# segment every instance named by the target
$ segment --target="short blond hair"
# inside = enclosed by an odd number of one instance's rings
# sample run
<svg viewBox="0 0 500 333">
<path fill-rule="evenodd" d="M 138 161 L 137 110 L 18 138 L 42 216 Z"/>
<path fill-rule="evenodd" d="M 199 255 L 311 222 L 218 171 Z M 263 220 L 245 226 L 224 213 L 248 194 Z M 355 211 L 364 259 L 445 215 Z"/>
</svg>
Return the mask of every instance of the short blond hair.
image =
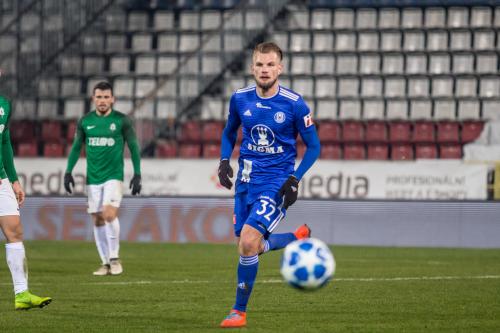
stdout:
<svg viewBox="0 0 500 333">
<path fill-rule="evenodd" d="M 255 53 L 269 53 L 273 52 L 277 54 L 280 60 L 280 62 L 283 58 L 283 53 L 281 49 L 276 43 L 272 42 L 262 42 L 264 43 L 257 44 L 254 49 L 253 51 L 253 55 L 255 55 Z"/>
</svg>

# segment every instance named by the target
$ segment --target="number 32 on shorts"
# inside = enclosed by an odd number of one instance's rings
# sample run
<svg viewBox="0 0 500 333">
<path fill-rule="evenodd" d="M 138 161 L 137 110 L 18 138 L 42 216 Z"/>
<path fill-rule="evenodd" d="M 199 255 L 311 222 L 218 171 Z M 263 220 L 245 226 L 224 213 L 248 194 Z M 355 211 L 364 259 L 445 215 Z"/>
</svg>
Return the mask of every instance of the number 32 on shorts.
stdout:
<svg viewBox="0 0 500 333">
<path fill-rule="evenodd" d="M 255 212 L 259 215 L 262 215 L 267 221 L 271 221 L 272 215 L 276 212 L 276 208 L 275 204 L 265 199 L 260 199 L 261 207 Z"/>
</svg>

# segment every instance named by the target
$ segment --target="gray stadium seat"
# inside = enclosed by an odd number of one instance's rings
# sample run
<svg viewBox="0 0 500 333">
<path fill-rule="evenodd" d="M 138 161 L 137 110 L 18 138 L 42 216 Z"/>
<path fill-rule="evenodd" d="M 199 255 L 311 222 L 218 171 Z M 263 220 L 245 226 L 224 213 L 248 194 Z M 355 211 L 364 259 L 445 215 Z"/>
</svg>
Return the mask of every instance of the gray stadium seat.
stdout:
<svg viewBox="0 0 500 333">
<path fill-rule="evenodd" d="M 177 110 L 176 105 L 176 101 L 173 99 L 161 99 L 157 101 L 156 114 L 156 116 L 161 119 L 175 118 Z"/>
<path fill-rule="evenodd" d="M 375 9 L 371 8 L 361 8 L 357 10 L 356 15 L 356 27 L 359 29 L 375 29 L 377 26 L 377 12 Z"/>
<path fill-rule="evenodd" d="M 129 114 L 132 109 L 133 109 L 134 105 L 133 101 L 131 99 L 125 98 L 119 98 L 121 99 L 117 99 L 114 105 L 114 108 L 117 110 L 126 114 Z"/>
<path fill-rule="evenodd" d="M 359 100 L 340 100 L 339 105 L 339 119 L 361 119 L 361 104 Z"/>
<path fill-rule="evenodd" d="M 178 95 L 177 90 L 177 82 L 175 79 L 171 79 L 161 84 L 158 88 L 157 96 L 161 98 L 166 97 L 172 98 L 177 96 Z"/>
<path fill-rule="evenodd" d="M 426 73 L 427 71 L 427 57 L 425 54 L 421 53 L 416 53 L 412 54 L 407 54 L 406 59 L 406 67 L 405 72 L 408 74 L 419 74 Z"/>
<path fill-rule="evenodd" d="M 386 118 L 391 120 L 400 119 L 408 119 L 408 104 L 406 100 L 402 99 L 388 99 L 386 102 Z"/>
<path fill-rule="evenodd" d="M 149 74 L 153 75 L 153 74 L 157 73 L 156 66 L 156 60 L 154 56 L 146 54 L 147 55 L 140 55 L 136 57 L 135 66 L 135 73 L 138 74 Z"/>
<path fill-rule="evenodd" d="M 359 79 L 356 77 L 340 77 L 338 80 L 338 96 L 341 97 L 357 97 L 359 93 Z"/>
<path fill-rule="evenodd" d="M 316 79 L 315 87 L 314 91 L 316 95 L 315 97 L 320 98 L 326 98 L 331 97 L 329 98 L 336 96 L 336 81 L 333 77 L 321 78 L 321 77 Z"/>
<path fill-rule="evenodd" d="M 287 28 L 290 29 L 308 29 L 309 27 L 309 13 L 307 10 L 293 9 L 295 10 L 291 10 L 288 12 L 287 21 Z"/>
<path fill-rule="evenodd" d="M 117 97 L 125 97 L 130 98 L 133 96 L 134 90 L 134 80 L 130 77 L 122 77 L 115 79 L 113 85 L 114 91 L 114 95 Z M 88 85 L 88 89 L 92 89 L 89 87 Z"/>
<path fill-rule="evenodd" d="M 432 104 L 431 100 L 425 99 L 417 99 L 415 100 L 410 100 L 409 118 L 413 120 L 421 120 L 423 119 L 428 120 L 432 119 Z"/>
<path fill-rule="evenodd" d="M 475 77 L 473 76 L 458 76 L 455 80 L 455 95 L 458 97 L 473 97 L 477 96 L 477 81 Z"/>
<path fill-rule="evenodd" d="M 291 60 L 290 73 L 293 74 L 309 74 L 311 73 L 312 65 L 312 60 L 310 55 L 308 54 L 300 54 L 298 55 L 292 55 Z"/>
<path fill-rule="evenodd" d="M 337 102 L 338 101 L 329 99 L 327 100 L 318 100 L 317 103 L 316 111 L 315 115 L 317 119 L 336 119 L 338 118 L 337 111 Z"/>
<path fill-rule="evenodd" d="M 106 31 L 125 31 L 126 23 L 126 17 L 124 11 L 119 10 L 121 11 L 113 11 L 106 13 L 105 20 Z"/>
<path fill-rule="evenodd" d="M 313 70 L 314 74 L 335 74 L 335 58 L 328 54 L 329 55 L 316 55 L 314 59 L 314 66 Z"/>
<path fill-rule="evenodd" d="M 313 79 L 309 77 L 300 77 L 296 78 L 292 78 L 292 84 L 291 88 L 295 91 L 300 92 L 301 95 L 305 98 L 310 98 L 314 96 L 313 81 Z"/>
<path fill-rule="evenodd" d="M 36 30 L 39 29 L 40 25 L 40 15 L 26 13 L 20 17 L 20 27 L 22 32 L 31 32 Z"/>
<path fill-rule="evenodd" d="M 233 77 L 231 78 L 226 78 L 225 81 L 226 82 L 225 87 L 225 97 L 229 97 L 237 90 L 241 88 L 245 87 L 245 80 L 242 78 L 237 77 Z"/>
<path fill-rule="evenodd" d="M 100 53 L 104 51 L 105 49 L 104 38 L 104 34 L 99 34 L 93 33 L 91 34 L 85 34 L 83 37 L 83 49 L 88 53 Z"/>
<path fill-rule="evenodd" d="M 157 73 L 160 75 L 170 74 L 174 72 L 178 65 L 177 57 L 174 55 L 159 55 L 157 59 Z"/>
<path fill-rule="evenodd" d="M 223 22 L 225 31 L 226 30 L 242 30 L 243 28 L 243 14 L 241 11 L 233 10 L 226 10 L 224 13 Z"/>
<path fill-rule="evenodd" d="M 206 75 L 215 74 L 219 73 L 222 66 L 221 56 L 218 52 L 214 54 L 203 54 L 201 60 L 201 69 L 202 74 Z"/>
<path fill-rule="evenodd" d="M 472 7 L 471 10 L 470 26 L 473 28 L 490 27 L 491 27 L 492 23 L 492 12 L 490 8 L 488 7 Z"/>
<path fill-rule="evenodd" d="M 85 103 L 84 99 L 66 99 L 64 102 L 64 108 L 63 115 L 64 113 L 64 118 L 69 119 L 78 119 L 84 115 L 85 109 Z"/>
<path fill-rule="evenodd" d="M 106 37 L 106 52 L 110 53 L 115 52 L 121 52 L 125 51 L 126 47 L 126 38 L 125 34 L 108 34 Z"/>
<path fill-rule="evenodd" d="M 142 103 L 137 108 L 135 111 L 134 116 L 137 119 L 150 119 L 154 118 L 155 114 L 154 110 L 155 106 L 155 101 L 153 100 L 147 100 Z M 139 141 L 143 144 L 145 143 L 144 141 L 144 137 L 152 135 L 154 133 L 145 133 L 145 131 L 141 131 L 141 129 L 137 129 L 137 136 Z"/>
<path fill-rule="evenodd" d="M 192 11 L 184 10 L 186 11 L 181 11 L 179 17 L 179 28 L 182 30 L 195 30 L 195 31 L 199 30 L 199 11 Z"/>
<path fill-rule="evenodd" d="M 494 27 L 500 27 L 500 6 L 497 6 L 496 8 L 495 6 L 494 23 Z"/>
<path fill-rule="evenodd" d="M 55 99 L 44 99 L 38 101 L 37 114 L 39 118 L 57 118 L 58 116 L 58 101 Z"/>
<path fill-rule="evenodd" d="M 480 119 L 480 104 L 478 100 L 470 99 L 466 99 L 468 100 L 459 100 L 458 102 L 457 113 L 457 117 L 459 120 Z"/>
<path fill-rule="evenodd" d="M 230 51 L 239 52 L 244 47 L 243 43 L 243 39 L 241 33 L 230 33 L 228 32 L 224 34 L 224 50 L 227 52 L 232 52 Z"/>
<path fill-rule="evenodd" d="M 179 51 L 182 52 L 190 52 L 194 51 L 198 49 L 200 45 L 199 37 L 197 33 L 181 33 L 179 39 L 180 37 L 179 44 Z"/>
<path fill-rule="evenodd" d="M 483 53 L 476 53 L 476 73 L 483 74 L 488 74 L 496 72 L 498 67 L 497 66 L 497 54 L 493 52 L 487 52 Z"/>
<path fill-rule="evenodd" d="M 255 29 L 253 30 L 261 29 L 265 26 L 266 18 L 266 17 L 265 13 L 261 10 L 255 9 L 251 9 L 253 10 L 247 10 L 245 13 L 245 28 L 250 30 Z"/>
<path fill-rule="evenodd" d="M 185 58 L 179 59 L 179 64 L 180 68 L 179 71 L 181 75 L 190 74 L 196 75 L 199 74 L 200 68 L 200 62 L 198 57 L 192 57 L 187 60 L 186 62 Z"/>
<path fill-rule="evenodd" d="M 81 95 L 81 80 L 78 78 L 65 78 L 61 80 L 61 96 L 64 97 L 77 97 Z"/>
<path fill-rule="evenodd" d="M 497 75 L 491 76 L 485 76 L 480 78 L 479 81 L 479 93 L 480 97 L 488 97 L 486 98 L 496 97 L 500 96 L 500 80 L 498 76 Z"/>
<path fill-rule="evenodd" d="M 401 50 L 402 40 L 400 31 L 385 31 L 381 33 L 380 49 L 383 51 L 397 51 Z"/>
<path fill-rule="evenodd" d="M 474 55 L 471 53 L 455 53 L 451 56 L 453 57 L 453 62 L 452 60 L 453 66 L 453 73 L 458 74 L 462 74 L 473 73 L 474 71 Z"/>
<path fill-rule="evenodd" d="M 447 24 L 448 27 L 457 28 L 468 27 L 469 22 L 468 9 L 465 7 L 449 7 L 448 9 Z"/>
<path fill-rule="evenodd" d="M 473 36 L 473 46 L 476 51 L 489 50 L 494 50 L 495 48 L 495 34 L 493 30 L 481 30 L 477 31 L 474 31 Z"/>
<path fill-rule="evenodd" d="M 356 48 L 356 36 L 354 32 L 337 32 L 335 38 L 335 50 L 338 51 L 354 51 Z"/>
<path fill-rule="evenodd" d="M 157 50 L 161 52 L 176 52 L 178 49 L 177 40 L 177 35 L 170 33 L 162 33 L 164 34 L 159 34 L 157 38 Z"/>
<path fill-rule="evenodd" d="M 382 72 L 385 74 L 402 74 L 404 71 L 404 59 L 402 54 L 398 53 L 387 53 L 389 54 L 384 54 L 382 60 Z"/>
<path fill-rule="evenodd" d="M 132 36 L 132 50 L 135 52 L 151 51 L 152 47 L 152 35 L 148 33 L 137 33 Z"/>
<path fill-rule="evenodd" d="M 290 45 L 289 50 L 293 52 L 310 51 L 310 44 L 311 46 L 310 39 L 310 34 L 308 33 L 296 32 L 292 32 L 290 36 Z"/>
<path fill-rule="evenodd" d="M 206 30 L 214 31 L 212 30 L 217 30 L 220 28 L 221 24 L 221 15 L 220 11 L 212 10 L 205 10 L 201 12 L 201 30 L 208 31 Z"/>
<path fill-rule="evenodd" d="M 427 34 L 427 38 L 426 49 L 429 51 L 434 51 L 447 50 L 448 48 L 448 34 L 446 30 L 435 30 L 433 31 L 429 31 Z"/>
<path fill-rule="evenodd" d="M 310 25 L 312 29 L 317 30 L 330 29 L 332 26 L 332 11 L 327 9 L 313 9 L 311 12 L 311 18 Z"/>
<path fill-rule="evenodd" d="M 362 118 L 366 120 L 371 119 L 375 119 L 379 120 L 381 119 L 385 119 L 385 110 L 384 101 L 381 99 L 364 99 L 363 102 Z"/>
<path fill-rule="evenodd" d="M 363 31 L 358 33 L 358 47 L 357 47 L 359 51 L 378 51 L 379 47 L 379 34 L 375 31 Z"/>
<path fill-rule="evenodd" d="M 358 63 L 356 54 L 353 54 L 348 53 L 344 54 L 339 54 L 337 57 L 337 71 L 336 69 L 337 74 L 356 74 L 357 72 L 357 67 Z"/>
<path fill-rule="evenodd" d="M 434 102 L 433 119 L 436 120 L 454 120 L 456 117 L 456 110 L 455 101 L 452 99 L 436 99 Z"/>
<path fill-rule="evenodd" d="M 218 98 L 214 98 L 204 97 L 202 103 L 203 107 L 201 109 L 201 119 L 204 120 L 222 120 L 223 114 L 224 101 L 222 99 Z"/>
<path fill-rule="evenodd" d="M 412 77 L 408 78 L 408 96 L 411 97 L 429 97 L 429 80 L 427 77 L 423 76 L 414 76 L 416 77 Z"/>
<path fill-rule="evenodd" d="M 59 80 L 56 78 L 43 78 L 39 80 L 38 85 L 38 95 L 41 97 L 58 97 L 59 93 Z"/>
<path fill-rule="evenodd" d="M 112 56 L 110 60 L 110 72 L 113 74 L 128 74 L 130 69 L 130 57 L 127 55 L 115 55 L 117 56 Z"/>
<path fill-rule="evenodd" d="M 83 73 L 87 75 L 98 75 L 102 73 L 104 69 L 104 60 L 102 57 L 98 56 L 86 56 L 84 59 L 83 69 Z"/>
<path fill-rule="evenodd" d="M 416 31 L 413 30 L 409 31 L 405 31 L 403 35 L 403 50 L 406 51 L 421 51 L 425 50 L 425 36 L 423 31 Z"/>
<path fill-rule="evenodd" d="M 469 51 L 471 47 L 471 34 L 469 30 L 454 30 L 450 31 L 450 50 L 455 51 Z"/>
<path fill-rule="evenodd" d="M 271 36 L 271 40 L 273 41 L 278 45 L 279 45 L 282 50 L 282 51 L 286 52 L 289 50 L 288 43 L 288 33 L 284 32 L 274 32 Z"/>
<path fill-rule="evenodd" d="M 334 44 L 334 37 L 332 33 L 330 32 L 325 32 L 319 31 L 313 33 L 313 51 L 317 52 L 332 51 L 334 50 L 333 46 Z"/>
<path fill-rule="evenodd" d="M 495 99 L 491 100 L 483 100 L 482 103 L 482 111 L 481 118 L 485 120 L 498 120 L 500 115 L 500 100 L 498 99 Z"/>
<path fill-rule="evenodd" d="M 181 97 L 194 97 L 198 95 L 199 87 L 199 83 L 197 78 L 182 77 L 179 82 L 180 86 L 179 88 Z"/>
<path fill-rule="evenodd" d="M 452 97 L 453 95 L 453 78 L 450 76 L 436 76 L 431 79 L 431 93 L 432 97 Z"/>
<path fill-rule="evenodd" d="M 351 9 L 335 9 L 334 14 L 333 21 L 333 25 L 335 29 L 352 29 L 354 26 L 354 11 Z"/>
<path fill-rule="evenodd" d="M 424 16 L 425 24 L 424 24 L 426 28 L 440 28 L 445 26 L 446 20 L 446 12 L 444 8 L 440 7 L 428 7 L 426 8 L 425 9 L 425 14 Z"/>
<path fill-rule="evenodd" d="M 361 80 L 361 91 L 360 95 L 364 98 L 369 97 L 382 97 L 383 95 L 383 85 L 382 78 L 376 76 L 374 77 L 363 77 Z"/>
<path fill-rule="evenodd" d="M 127 28 L 130 31 L 143 31 L 148 29 L 148 14 L 145 12 L 135 11 L 129 12 Z"/>
<path fill-rule="evenodd" d="M 402 11 L 401 26 L 404 28 L 420 28 L 422 27 L 423 19 L 423 14 L 421 9 L 419 8 L 415 8 L 410 7 L 406 8 L 403 8 Z"/>
<path fill-rule="evenodd" d="M 174 27 L 174 13 L 170 11 L 155 11 L 154 14 L 154 29 L 158 31 L 159 30 L 172 30 Z"/>
<path fill-rule="evenodd" d="M 444 53 L 439 53 L 435 54 L 431 54 L 429 57 L 429 73 L 432 74 L 446 74 L 450 72 L 450 58 L 448 54 Z"/>
<path fill-rule="evenodd" d="M 379 22 L 378 26 L 383 29 L 390 28 L 400 28 L 400 18 L 399 13 L 400 15 L 399 9 L 393 8 L 383 8 L 379 10 Z"/>
<path fill-rule="evenodd" d="M 398 76 L 394 77 L 388 77 L 385 79 L 384 86 L 384 96 L 389 98 L 394 97 L 404 97 L 406 94 L 406 83 L 404 77 L 401 77 Z"/>
<path fill-rule="evenodd" d="M 374 53 L 372 54 L 361 54 L 359 60 L 359 73 L 364 74 L 376 74 L 380 73 L 380 57 L 378 54 Z"/>
</svg>

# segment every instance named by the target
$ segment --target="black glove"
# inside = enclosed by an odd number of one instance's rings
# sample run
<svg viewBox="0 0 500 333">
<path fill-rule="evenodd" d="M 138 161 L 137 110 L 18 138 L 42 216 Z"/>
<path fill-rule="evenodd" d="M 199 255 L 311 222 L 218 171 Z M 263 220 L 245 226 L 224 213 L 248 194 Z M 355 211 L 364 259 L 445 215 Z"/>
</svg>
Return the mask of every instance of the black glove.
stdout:
<svg viewBox="0 0 500 333">
<path fill-rule="evenodd" d="M 64 187 L 67 193 L 71 194 L 72 193 L 72 189 L 70 185 L 75 186 L 74 179 L 71 173 L 65 173 L 64 178 Z"/>
<path fill-rule="evenodd" d="M 141 175 L 135 174 L 134 175 L 130 182 L 129 189 L 132 189 L 131 193 L 132 195 L 136 195 L 140 194 L 142 186 L 141 181 Z"/>
<path fill-rule="evenodd" d="M 283 203 L 285 209 L 286 209 L 293 204 L 297 200 L 298 194 L 298 190 L 299 182 L 297 178 L 292 175 L 286 181 L 282 186 L 279 191 L 279 197 L 284 196 Z"/>
<path fill-rule="evenodd" d="M 230 190 L 233 184 L 230 178 L 233 177 L 233 171 L 229 163 L 229 160 L 221 160 L 219 165 L 218 172 L 219 181 L 221 185 Z"/>
</svg>

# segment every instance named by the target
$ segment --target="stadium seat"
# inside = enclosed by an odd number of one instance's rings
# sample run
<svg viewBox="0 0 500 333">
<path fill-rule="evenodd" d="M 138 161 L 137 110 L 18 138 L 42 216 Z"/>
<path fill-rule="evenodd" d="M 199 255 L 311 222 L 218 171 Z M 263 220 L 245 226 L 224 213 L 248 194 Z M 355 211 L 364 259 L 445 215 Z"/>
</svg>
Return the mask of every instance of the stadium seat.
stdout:
<svg viewBox="0 0 500 333">
<path fill-rule="evenodd" d="M 437 123 L 437 142 L 440 143 L 456 143 L 460 142 L 459 131 L 459 123 L 457 122 L 442 121 Z"/>
<path fill-rule="evenodd" d="M 181 143 L 179 146 L 179 158 L 199 158 L 201 155 L 201 145 L 197 143 Z"/>
<path fill-rule="evenodd" d="M 474 121 L 470 120 L 472 121 L 463 121 L 461 127 L 461 142 L 463 143 L 467 143 L 476 140 L 482 132 L 484 124 L 482 121 Z"/>
<path fill-rule="evenodd" d="M 334 159 L 338 160 L 342 159 L 342 149 L 340 145 L 338 144 L 322 144 L 321 147 L 321 151 L 320 158 L 323 159 Z"/>
<path fill-rule="evenodd" d="M 29 142 L 35 139 L 35 123 L 30 120 L 22 120 L 20 121 L 13 121 L 9 127 L 16 130 L 10 130 L 10 134 L 11 138 L 14 143 L 25 142 Z"/>
<path fill-rule="evenodd" d="M 65 156 L 69 156 L 70 153 L 72 148 L 73 142 L 68 140 L 68 141 L 65 148 Z M 82 145 L 82 147 L 80 153 L 80 157 L 85 157 L 86 155 L 85 145 Z M 128 149 L 125 150 L 128 151 Z"/>
<path fill-rule="evenodd" d="M 416 144 L 415 147 L 415 158 L 420 159 L 434 159 L 438 158 L 438 153 L 437 148 L 435 144 Z"/>
<path fill-rule="evenodd" d="M 77 125 L 77 121 L 75 120 L 67 123 L 66 136 L 65 136 L 68 141 L 72 141 L 74 138 L 76 131 Z"/>
<path fill-rule="evenodd" d="M 203 148 L 202 157 L 205 158 L 220 158 L 220 144 L 216 143 L 205 143 L 207 144 L 203 144 Z"/>
<path fill-rule="evenodd" d="M 224 123 L 220 121 L 208 121 L 202 124 L 202 131 L 201 138 L 202 142 L 212 142 L 219 143 L 221 140 L 222 132 L 224 127 Z"/>
<path fill-rule="evenodd" d="M 51 120 L 47 120 L 42 123 L 41 128 L 41 139 L 45 142 L 58 142 L 61 140 L 62 136 L 62 125 L 59 121 Z"/>
<path fill-rule="evenodd" d="M 342 141 L 345 142 L 363 142 L 365 138 L 365 130 L 363 122 L 359 121 L 353 121 L 347 120 L 343 122 L 342 127 Z"/>
<path fill-rule="evenodd" d="M 154 139 L 156 134 L 155 125 L 154 121 L 150 119 L 139 119 L 141 120 L 136 120 L 135 125 L 135 126 L 137 137 L 141 145 L 145 145 L 146 144 Z"/>
<path fill-rule="evenodd" d="M 191 143 L 199 143 L 201 140 L 201 126 L 200 122 L 192 120 L 189 120 L 182 124 L 181 128 L 180 139 L 181 142 L 186 143 L 190 142 Z"/>
<path fill-rule="evenodd" d="M 56 142 L 49 142 L 44 144 L 43 151 L 43 156 L 46 157 L 63 157 L 64 155 L 64 148 L 63 144 Z"/>
<path fill-rule="evenodd" d="M 390 122 L 389 123 L 389 138 L 390 142 L 394 143 L 398 143 L 409 142 L 411 138 L 411 124 L 410 122 L 402 121 L 392 121 Z"/>
<path fill-rule="evenodd" d="M 366 157 L 365 145 L 364 144 L 354 143 L 349 143 L 344 145 L 344 159 L 347 160 L 364 160 Z"/>
<path fill-rule="evenodd" d="M 391 147 L 391 160 L 413 160 L 414 157 L 413 146 L 409 144 L 405 143 L 399 143 L 397 144 L 393 144 Z"/>
<path fill-rule="evenodd" d="M 387 160 L 389 156 L 389 147 L 387 144 L 383 143 L 368 143 L 367 148 L 367 159 L 372 160 Z"/>
<path fill-rule="evenodd" d="M 441 159 L 461 159 L 462 157 L 462 149 L 461 145 L 457 144 L 441 144 L 439 147 L 439 155 Z"/>
<path fill-rule="evenodd" d="M 373 143 L 377 142 L 382 143 L 387 141 L 388 137 L 387 128 L 386 123 L 382 121 L 373 120 L 365 122 L 367 123 L 366 124 L 365 141 L 369 143 Z"/>
<path fill-rule="evenodd" d="M 173 158 L 177 157 L 177 146 L 175 142 L 176 141 L 163 141 L 163 140 L 156 143 L 155 154 L 156 157 L 163 158 Z"/>
<path fill-rule="evenodd" d="M 322 143 L 337 143 L 341 141 L 341 133 L 342 129 L 340 123 L 336 121 L 322 121 L 318 126 L 318 134 L 319 138 Z"/>
<path fill-rule="evenodd" d="M 36 143 L 34 142 L 22 142 L 18 144 L 17 149 L 17 156 L 20 157 L 34 157 L 38 156 L 38 148 Z"/>
<path fill-rule="evenodd" d="M 414 123 L 413 128 L 412 141 L 416 143 L 430 143 L 435 141 L 435 126 L 433 122 L 427 121 L 418 121 Z"/>
</svg>

